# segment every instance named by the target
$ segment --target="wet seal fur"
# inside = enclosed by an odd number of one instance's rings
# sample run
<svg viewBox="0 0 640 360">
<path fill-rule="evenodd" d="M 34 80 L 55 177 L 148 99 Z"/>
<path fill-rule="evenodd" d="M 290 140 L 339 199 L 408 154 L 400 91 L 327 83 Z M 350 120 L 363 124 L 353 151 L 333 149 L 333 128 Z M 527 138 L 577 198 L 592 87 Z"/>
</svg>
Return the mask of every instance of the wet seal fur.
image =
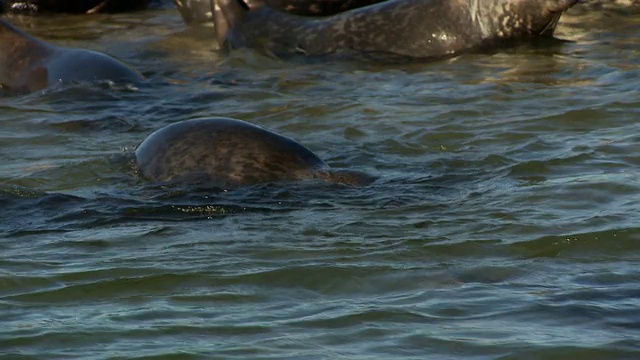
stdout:
<svg viewBox="0 0 640 360">
<path fill-rule="evenodd" d="M 254 48 L 270 54 L 281 55 L 291 54 L 320 55 L 344 52 L 385 53 L 418 58 L 428 58 L 454 55 L 466 51 L 502 45 L 508 42 L 542 36 L 552 36 L 561 14 L 580 0 L 391 0 L 347 11 L 331 16 L 317 18 L 297 16 L 280 11 L 265 4 L 260 6 L 249 6 L 240 0 L 215 0 L 214 21 L 220 46 L 224 49 L 243 48 Z"/>
<path fill-rule="evenodd" d="M 294 140 L 244 121 L 228 118 L 203 118 L 183 121 L 169 125 L 149 135 L 138 147 L 135 152 L 135 161 L 142 177 L 151 181 L 168 184 L 199 184 L 227 188 L 231 188 L 256 184 L 311 179 L 320 179 L 327 182 L 357 185 L 364 185 L 374 181 L 372 177 L 360 172 L 330 169 L 327 164 L 310 150 Z"/>
<path fill-rule="evenodd" d="M 132 83 L 138 83 L 144 79 L 141 74 L 122 62 L 106 54 L 84 49 L 60 47 L 45 42 L 35 38 L 15 28 L 3 20 L 0 20 L 0 73 L 0 89 L 10 94 L 16 94 L 36 91 L 60 82 L 89 81 L 103 80 L 122 81 Z"/>
</svg>

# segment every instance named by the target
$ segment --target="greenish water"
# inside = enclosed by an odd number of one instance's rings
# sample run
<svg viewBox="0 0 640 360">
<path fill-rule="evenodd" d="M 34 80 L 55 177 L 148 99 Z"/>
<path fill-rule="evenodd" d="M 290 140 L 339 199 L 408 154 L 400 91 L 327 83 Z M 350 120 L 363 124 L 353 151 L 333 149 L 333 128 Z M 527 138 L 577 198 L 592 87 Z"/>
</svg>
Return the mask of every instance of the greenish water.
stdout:
<svg viewBox="0 0 640 360">
<path fill-rule="evenodd" d="M 123 15 L 65 16 L 44 18 L 10 17 L 9 21 L 52 42 L 107 51 L 133 64 L 150 79 L 137 89 L 100 84 L 73 85 L 0 101 L 0 359 L 637 359 L 640 355 L 640 187 L 638 171 L 640 164 L 640 17 L 636 14 L 575 9 L 562 22 L 556 34 L 569 42 L 535 44 L 489 54 L 467 55 L 440 62 L 389 65 L 334 60 L 306 63 L 265 58 L 243 50 L 224 60 L 214 50 L 211 29 L 185 30 L 176 11 L 160 10 Z M 365 171 L 380 178 L 372 185 L 360 188 L 307 182 L 285 185 L 265 185 L 223 192 L 189 188 L 162 188 L 139 181 L 118 156 L 132 149 L 154 130 L 177 121 L 200 116 L 228 116 L 250 121 L 301 141 L 333 166 Z"/>
</svg>

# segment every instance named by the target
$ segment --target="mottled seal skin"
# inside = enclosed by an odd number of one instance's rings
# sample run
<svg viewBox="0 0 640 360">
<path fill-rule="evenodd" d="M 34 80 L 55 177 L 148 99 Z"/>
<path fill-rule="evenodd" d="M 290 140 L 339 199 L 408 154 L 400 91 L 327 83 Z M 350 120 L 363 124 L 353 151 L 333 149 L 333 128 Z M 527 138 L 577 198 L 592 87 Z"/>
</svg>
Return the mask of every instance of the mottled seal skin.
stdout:
<svg viewBox="0 0 640 360">
<path fill-rule="evenodd" d="M 82 81 L 108 80 L 132 83 L 139 83 L 143 79 L 140 73 L 118 60 L 103 53 L 82 49 L 61 47 L 49 44 L 20 31 L 4 21 L 0 20 L 0 73 L 0 89 L 9 94 L 31 92 L 49 87 L 53 84 Z"/>
<path fill-rule="evenodd" d="M 259 0 L 248 0 L 247 4 L 249 8 L 258 7 L 265 4 L 273 8 L 297 15 L 306 16 L 327 16 L 336 14 L 344 11 L 374 4 L 386 0 Z M 213 15 L 215 4 L 215 0 L 173 0 L 177 8 L 186 24 L 191 25 L 213 23 Z"/>
<path fill-rule="evenodd" d="M 53 13 L 57 12 L 66 13 L 86 14 L 107 12 L 111 13 L 145 9 L 149 4 L 151 0 L 25 0 L 21 1 L 9 0 L 0 0 L 1 9 L 5 12 L 25 14 L 48 13 Z"/>
<path fill-rule="evenodd" d="M 170 184 L 195 183 L 227 188 L 274 182 L 291 181 L 317 178 L 329 182 L 362 185 L 372 182 L 373 178 L 360 172 L 330 169 L 325 162 L 308 149 L 296 141 L 247 122 L 228 118 L 204 118 L 184 121 L 167 126 L 153 133 L 144 140 L 135 151 L 135 158 L 142 177 L 157 182 Z"/>
<path fill-rule="evenodd" d="M 388 53 L 410 57 L 427 58 L 451 55 L 470 50 L 505 44 L 505 42 L 552 35 L 561 14 L 580 0 L 391 0 L 325 17 L 317 18 L 297 16 L 279 11 L 267 5 L 250 8 L 239 0 L 215 0 L 216 6 L 221 9 L 222 16 L 214 16 L 219 43 L 223 49 L 247 47 L 278 55 L 294 54 L 319 55 L 343 52 Z"/>
</svg>

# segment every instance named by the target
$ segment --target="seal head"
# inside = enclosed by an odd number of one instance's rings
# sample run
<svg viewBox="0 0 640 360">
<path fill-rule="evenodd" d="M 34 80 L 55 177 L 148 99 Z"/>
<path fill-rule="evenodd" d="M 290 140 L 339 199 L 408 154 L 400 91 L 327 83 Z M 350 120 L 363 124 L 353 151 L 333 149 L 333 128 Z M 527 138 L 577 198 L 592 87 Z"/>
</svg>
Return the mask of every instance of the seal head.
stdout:
<svg viewBox="0 0 640 360">
<path fill-rule="evenodd" d="M 538 36 L 548 36 L 552 35 L 563 12 L 575 4 L 578 0 L 498 0 L 494 1 L 470 0 L 470 9 L 477 22 L 478 27 L 486 38 L 505 39 L 514 39 Z"/>
</svg>

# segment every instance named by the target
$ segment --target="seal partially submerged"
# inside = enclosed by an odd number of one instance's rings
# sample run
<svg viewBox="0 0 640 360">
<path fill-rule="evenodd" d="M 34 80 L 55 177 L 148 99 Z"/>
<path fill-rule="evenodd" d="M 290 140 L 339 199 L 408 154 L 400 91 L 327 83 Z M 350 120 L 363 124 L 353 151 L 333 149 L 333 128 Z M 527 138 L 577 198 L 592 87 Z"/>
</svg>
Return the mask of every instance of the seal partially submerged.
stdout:
<svg viewBox="0 0 640 360">
<path fill-rule="evenodd" d="M 215 0 L 216 8 L 214 20 L 220 46 L 227 49 L 247 47 L 278 55 L 294 54 L 319 55 L 343 52 L 386 53 L 410 57 L 427 58 L 451 55 L 470 50 L 503 44 L 508 41 L 527 39 L 538 36 L 552 36 L 562 13 L 580 0 L 391 0 L 343 12 L 322 18 L 297 16 L 280 11 L 268 5 L 249 6 L 241 0 Z"/>
<path fill-rule="evenodd" d="M 228 118 L 204 118 L 184 121 L 172 124 L 153 133 L 144 140 L 135 151 L 135 160 L 142 177 L 153 181 L 171 184 L 188 183 L 195 183 L 227 188 L 256 184 L 317 178 L 329 182 L 361 185 L 371 182 L 372 178 L 362 173 L 351 171 L 330 169 L 327 164 L 311 151 L 296 141 L 247 122 Z"/>
<path fill-rule="evenodd" d="M 29 92 L 40 90 L 59 82 L 65 82 L 107 80 L 137 83 L 143 79 L 141 74 L 122 62 L 106 54 L 84 49 L 60 47 L 42 41 L 20 31 L 4 21 L 0 19 L 0 72 L 0 89 L 11 94 Z"/>
</svg>

